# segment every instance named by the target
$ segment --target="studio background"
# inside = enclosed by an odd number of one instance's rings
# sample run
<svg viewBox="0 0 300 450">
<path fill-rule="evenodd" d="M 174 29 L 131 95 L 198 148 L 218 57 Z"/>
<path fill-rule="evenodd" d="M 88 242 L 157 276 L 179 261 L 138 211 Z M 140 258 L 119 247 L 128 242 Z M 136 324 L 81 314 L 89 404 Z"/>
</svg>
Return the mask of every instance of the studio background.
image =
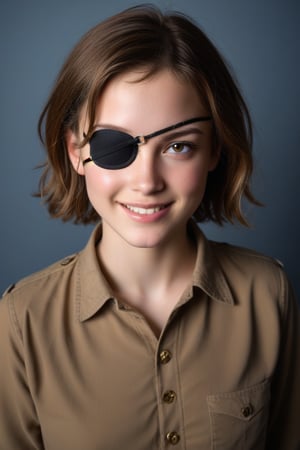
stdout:
<svg viewBox="0 0 300 450">
<path fill-rule="evenodd" d="M 252 248 L 281 260 L 300 298 L 299 243 L 300 217 L 299 213 L 300 183 L 300 122 L 299 101 L 300 97 L 299 42 L 300 1 L 296 0 L 225 0 L 189 0 L 167 1 L 160 0 L 152 2 L 164 9 L 176 9 L 186 13 L 195 19 L 213 41 L 233 68 L 250 109 L 254 124 L 254 151 L 256 176 L 253 181 L 254 192 L 266 206 L 262 208 L 246 206 L 247 215 L 252 225 L 251 229 L 228 225 L 222 228 L 209 224 L 201 226 L 209 238 Z M 0 266 L 0 292 L 19 279 L 69 254 L 79 251 L 85 244 L 91 231 L 91 226 L 78 226 L 50 219 L 46 210 L 32 194 L 37 188 L 40 172 L 33 168 L 44 160 L 44 153 L 37 136 L 37 121 L 58 72 L 66 56 L 81 36 L 96 23 L 121 10 L 142 2 L 123 0 L 104 1 L 98 0 L 53 0 L 49 2 L 34 0 L 3 0 L 0 7 L 0 44 L 1 64 L 0 103 L 1 162 L 0 193 L 1 211 L 0 234 L 1 261 Z"/>
</svg>

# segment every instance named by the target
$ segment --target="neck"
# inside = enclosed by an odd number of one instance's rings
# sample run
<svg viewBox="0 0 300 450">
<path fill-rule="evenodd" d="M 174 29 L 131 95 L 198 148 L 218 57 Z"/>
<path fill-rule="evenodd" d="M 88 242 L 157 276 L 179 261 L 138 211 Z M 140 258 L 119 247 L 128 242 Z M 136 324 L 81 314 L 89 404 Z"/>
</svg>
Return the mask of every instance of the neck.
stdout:
<svg viewBox="0 0 300 450">
<path fill-rule="evenodd" d="M 180 286 L 185 286 L 185 281 L 190 279 L 193 269 L 195 261 L 196 253 L 193 243 L 187 234 L 171 241 L 153 248 L 140 248 L 134 247 L 127 243 L 122 239 L 115 236 L 111 239 L 105 235 L 104 229 L 103 236 L 99 246 L 98 251 L 102 268 L 116 296 L 134 301 L 134 299 L 143 299 L 143 301 L 151 301 L 151 298 L 162 298 L 161 296 L 176 286 L 180 291 Z"/>
</svg>

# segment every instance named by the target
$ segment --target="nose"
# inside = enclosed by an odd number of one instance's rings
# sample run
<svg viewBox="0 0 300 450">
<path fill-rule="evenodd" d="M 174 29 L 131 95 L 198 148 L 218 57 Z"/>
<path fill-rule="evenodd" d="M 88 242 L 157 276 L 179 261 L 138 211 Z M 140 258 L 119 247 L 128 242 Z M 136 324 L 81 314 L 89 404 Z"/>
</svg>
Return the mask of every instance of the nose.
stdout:
<svg viewBox="0 0 300 450">
<path fill-rule="evenodd" d="M 154 194 L 152 193 L 160 192 L 164 189 L 165 185 L 164 176 L 161 162 L 159 156 L 150 147 L 150 145 L 144 144 L 139 146 L 139 150 L 137 156 L 135 160 L 131 166 L 131 185 L 133 190 L 139 191 L 145 195 Z"/>
</svg>

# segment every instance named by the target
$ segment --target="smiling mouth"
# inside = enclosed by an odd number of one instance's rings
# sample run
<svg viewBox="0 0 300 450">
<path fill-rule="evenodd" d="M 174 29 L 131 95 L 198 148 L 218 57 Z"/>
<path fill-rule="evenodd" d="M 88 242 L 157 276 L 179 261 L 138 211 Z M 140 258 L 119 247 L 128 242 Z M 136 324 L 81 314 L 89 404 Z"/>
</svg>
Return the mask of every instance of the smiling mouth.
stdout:
<svg viewBox="0 0 300 450">
<path fill-rule="evenodd" d="M 135 206 L 127 205 L 125 204 L 124 206 L 131 211 L 138 214 L 143 215 L 150 215 L 158 212 L 166 208 L 169 205 L 163 205 L 155 207 L 148 208 L 144 208 Z"/>
</svg>

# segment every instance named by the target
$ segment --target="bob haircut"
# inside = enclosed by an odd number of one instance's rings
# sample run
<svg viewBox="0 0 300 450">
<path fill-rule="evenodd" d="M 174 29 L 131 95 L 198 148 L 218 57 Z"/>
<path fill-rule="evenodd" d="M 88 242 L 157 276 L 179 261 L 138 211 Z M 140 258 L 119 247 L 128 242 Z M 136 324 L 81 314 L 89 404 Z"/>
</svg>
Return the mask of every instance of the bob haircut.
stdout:
<svg viewBox="0 0 300 450">
<path fill-rule="evenodd" d="M 85 224 L 98 221 L 99 217 L 88 199 L 84 177 L 76 173 L 69 160 L 66 142 L 66 134 L 69 129 L 78 134 L 79 117 L 82 110 L 86 108 L 89 127 L 87 137 L 82 139 L 81 146 L 85 145 L 92 133 L 98 99 L 108 82 L 117 75 L 139 68 L 146 68 L 146 79 L 163 68 L 167 68 L 180 79 L 196 88 L 213 119 L 214 139 L 215 151 L 220 150 L 220 160 L 215 170 L 209 173 L 204 197 L 193 217 L 199 222 L 210 220 L 221 225 L 225 222 L 232 222 L 236 219 L 244 225 L 248 225 L 241 208 L 243 197 L 254 204 L 258 204 L 251 192 L 249 184 L 253 168 L 252 149 L 252 127 L 249 112 L 235 81 L 219 52 L 207 37 L 191 19 L 178 12 L 163 13 L 153 5 L 140 5 L 126 10 L 98 24 L 84 35 L 66 60 L 57 79 L 52 92 L 40 117 L 38 127 L 40 137 L 47 150 L 47 161 L 42 165 L 44 169 L 40 181 L 37 196 L 42 198 L 48 208 L 50 216 Z"/>
</svg>

